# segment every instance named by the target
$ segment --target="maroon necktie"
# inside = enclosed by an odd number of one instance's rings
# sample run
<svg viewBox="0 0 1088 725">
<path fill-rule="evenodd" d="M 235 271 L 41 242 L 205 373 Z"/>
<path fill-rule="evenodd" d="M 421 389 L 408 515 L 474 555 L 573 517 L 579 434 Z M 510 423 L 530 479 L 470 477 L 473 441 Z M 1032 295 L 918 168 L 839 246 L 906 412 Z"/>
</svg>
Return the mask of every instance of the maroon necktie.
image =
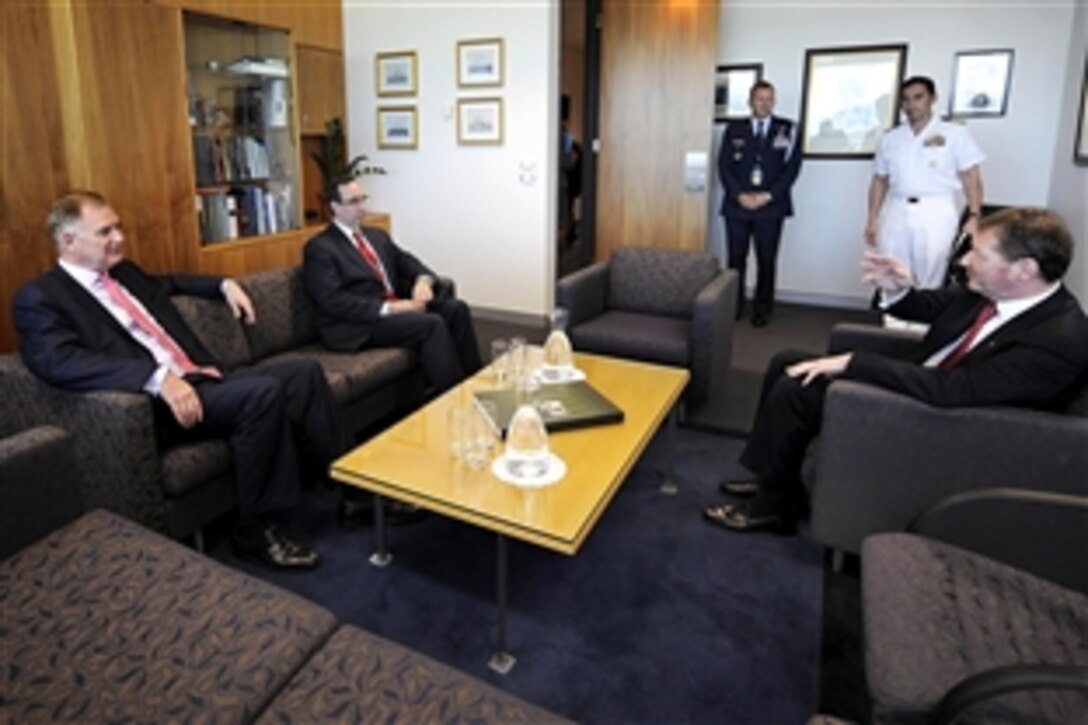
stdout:
<svg viewBox="0 0 1088 725">
<path fill-rule="evenodd" d="M 215 378 L 221 378 L 222 374 L 217 368 L 197 366 L 169 334 L 134 302 L 115 280 L 107 273 L 102 273 L 99 278 L 111 300 L 124 310 L 138 327 L 153 338 L 173 359 L 177 368 L 181 369 L 183 373 L 199 373 Z"/>
<path fill-rule="evenodd" d="M 950 369 L 959 363 L 969 352 L 972 344 L 985 324 L 996 315 L 997 311 L 995 303 L 989 300 L 979 311 L 973 323 L 956 346 L 937 366 L 941 369 Z"/>
<path fill-rule="evenodd" d="M 396 299 L 396 295 L 387 277 L 376 253 L 369 242 L 361 232 L 356 232 L 355 237 L 356 245 L 365 262 L 371 267 L 375 274 L 382 283 L 385 290 L 385 298 L 388 300 Z"/>
</svg>

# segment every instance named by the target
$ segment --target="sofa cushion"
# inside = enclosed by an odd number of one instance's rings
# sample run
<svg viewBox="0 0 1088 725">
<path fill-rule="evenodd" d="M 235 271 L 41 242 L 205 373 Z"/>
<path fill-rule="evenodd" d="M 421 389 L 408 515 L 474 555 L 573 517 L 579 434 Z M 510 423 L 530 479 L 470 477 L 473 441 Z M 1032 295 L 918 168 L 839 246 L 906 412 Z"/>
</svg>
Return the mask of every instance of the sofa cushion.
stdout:
<svg viewBox="0 0 1088 725">
<path fill-rule="evenodd" d="M 71 721 L 90 722 L 239 722 L 250 721 L 331 633 L 336 623 L 331 613 L 297 596 L 223 566 L 116 515 L 98 509 L 0 563 L 0 688 L 3 718 L 15 722 Z"/>
<path fill-rule="evenodd" d="M 241 321 L 234 318 L 229 306 L 223 300 L 214 300 L 185 296 L 176 296 L 171 300 L 185 321 L 220 365 L 230 369 L 249 364 L 252 359 Z"/>
<path fill-rule="evenodd" d="M 351 626 L 344 626 L 307 662 L 261 716 L 259 723 L 375 722 L 434 723 L 461 722 L 496 723 L 531 723 L 564 722 L 562 719 L 458 671 L 391 642 Z"/>
<path fill-rule="evenodd" d="M 719 273 L 719 264 L 714 256 L 704 253 L 634 247 L 622 247 L 614 250 L 610 264 L 607 308 L 627 311 L 690 318 L 696 294 Z"/>
<path fill-rule="evenodd" d="M 416 364 L 416 355 L 406 348 L 373 348 L 354 353 L 344 353 L 332 352 L 318 345 L 310 345 L 297 349 L 271 356 L 265 362 L 296 359 L 313 359 L 321 364 L 338 403 L 344 405 L 359 398 L 409 372 Z"/>
<path fill-rule="evenodd" d="M 611 310 L 570 330 L 571 341 L 575 349 L 687 368 L 690 363 L 690 322 L 682 319 Z"/>
<path fill-rule="evenodd" d="M 250 275 L 238 280 L 251 298 L 257 315 L 257 324 L 243 327 L 254 360 L 259 361 L 273 354 L 314 342 L 317 338 L 317 331 L 312 319 L 303 286 L 300 265 L 289 268 Z"/>
</svg>

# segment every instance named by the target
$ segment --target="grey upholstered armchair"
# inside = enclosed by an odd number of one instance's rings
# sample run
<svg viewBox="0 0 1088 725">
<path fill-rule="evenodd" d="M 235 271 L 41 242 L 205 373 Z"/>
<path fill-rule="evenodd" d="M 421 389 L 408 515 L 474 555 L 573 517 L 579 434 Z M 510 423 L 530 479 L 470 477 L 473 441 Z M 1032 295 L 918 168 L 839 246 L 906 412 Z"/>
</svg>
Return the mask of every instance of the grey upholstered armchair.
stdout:
<svg viewBox="0 0 1088 725">
<path fill-rule="evenodd" d="M 911 526 L 925 536 L 898 533 L 869 536 L 862 547 L 862 588 L 866 675 L 873 704 L 873 723 L 1028 722 L 1088 722 L 1088 496 L 1043 493 L 1020 489 L 982 489 L 948 498 L 936 505 Z"/>
<path fill-rule="evenodd" d="M 41 425 L 22 430 L 9 429 L 8 425 L 13 419 L 6 416 L 0 426 L 0 561 L 80 515 L 83 509 L 75 479 L 77 475 L 73 440 L 67 432 L 55 426 Z"/>
<path fill-rule="evenodd" d="M 617 248 L 610 258 L 563 277 L 557 284 L 556 305 L 569 311 L 569 335 L 574 349 L 690 369 L 692 377 L 685 394 L 687 402 L 700 402 L 712 396 L 730 365 L 737 278 L 734 271 L 721 269 L 716 258 L 706 253 L 631 247 Z"/>
<path fill-rule="evenodd" d="M 1084 496 L 1088 488 L 1088 378 L 1076 402 L 1063 414 L 1004 407 L 939 409 L 895 393 L 850 381 L 834 381 L 827 394 L 820 434 L 806 463 L 805 481 L 811 495 L 811 537 L 834 550 L 858 553 L 863 539 L 872 533 L 904 530 L 907 524 L 932 504 L 951 495 L 985 487 L 1016 487 Z M 864 325 L 838 325 L 832 332 L 830 350 L 881 349 L 890 352 L 914 341 L 915 335 Z"/>
</svg>

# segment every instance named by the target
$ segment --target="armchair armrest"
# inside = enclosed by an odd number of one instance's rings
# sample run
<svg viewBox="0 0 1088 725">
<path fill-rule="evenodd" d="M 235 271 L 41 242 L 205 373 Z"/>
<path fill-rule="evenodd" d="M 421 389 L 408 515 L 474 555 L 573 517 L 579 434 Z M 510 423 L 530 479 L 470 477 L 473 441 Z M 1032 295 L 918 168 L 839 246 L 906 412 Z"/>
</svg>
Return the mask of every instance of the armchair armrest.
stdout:
<svg viewBox="0 0 1088 725">
<path fill-rule="evenodd" d="M 943 498 L 925 510 L 908 524 L 907 532 L 917 533 L 967 549 L 1057 583 L 1064 587 L 1088 594 L 1088 556 L 1082 552 L 1088 552 L 1088 486 L 1081 495 L 1008 487 L 981 489 L 959 493 Z M 1064 556 L 1056 556 L 1055 552 L 1065 552 Z"/>
<path fill-rule="evenodd" d="M 455 282 L 450 277 L 440 276 L 434 281 L 433 288 L 434 300 L 438 302 L 456 298 L 456 287 Z"/>
<path fill-rule="evenodd" d="M 909 352 L 921 338 L 920 334 L 913 331 L 883 328 L 875 325 L 856 323 L 838 323 L 832 329 L 829 337 L 828 354 L 836 354 L 858 350 L 866 350 L 879 353 L 891 357 L 901 357 Z"/>
<path fill-rule="evenodd" d="M 901 395 L 852 381 L 835 381 L 828 390 L 821 431 L 806 478 L 811 490 L 812 511 L 811 530 L 814 538 L 829 547 L 858 553 L 862 539 L 873 532 L 902 531 L 908 523 L 933 503 L 952 494 L 983 488 L 1015 487 L 1075 494 L 1085 493 L 1084 471 L 1088 469 L 1088 419 L 1068 415 L 1002 407 L 938 409 Z"/>
<path fill-rule="evenodd" d="M 161 531 L 166 531 L 166 524 L 161 462 L 157 447 L 154 416 L 150 399 L 144 394 L 106 391 L 87 393 L 65 391 L 42 382 L 25 367 L 17 355 L 0 356 L 0 396 L 5 402 L 5 415 L 10 409 L 22 428 L 45 424 L 62 427 L 71 435 L 79 467 L 80 495 L 87 509 L 102 507 Z"/>
<path fill-rule="evenodd" d="M 558 281 L 556 287 L 556 305 L 567 310 L 569 314 L 568 327 L 572 328 L 602 314 L 605 310 L 605 305 L 608 289 L 609 261 L 596 263 L 567 275 Z"/>
<path fill-rule="evenodd" d="M 0 559 L 6 558 L 20 549 L 74 519 L 83 511 L 76 479 L 75 452 L 71 435 L 56 426 L 38 426 L 0 439 Z"/>
<path fill-rule="evenodd" d="M 1064 665 L 1036 664 L 1023 664 L 998 667 L 983 671 L 964 679 L 947 692 L 931 713 L 930 722 L 941 725 L 953 723 L 971 707 L 987 700 L 1014 692 L 1029 690 L 1074 690 L 1088 692 L 1088 667 Z"/>
<path fill-rule="evenodd" d="M 732 336 L 737 300 L 736 286 L 738 282 L 737 272 L 730 270 L 723 270 L 699 291 L 694 301 L 691 331 L 692 375 L 687 394 L 689 400 L 704 400 L 712 396 L 731 363 Z"/>
</svg>

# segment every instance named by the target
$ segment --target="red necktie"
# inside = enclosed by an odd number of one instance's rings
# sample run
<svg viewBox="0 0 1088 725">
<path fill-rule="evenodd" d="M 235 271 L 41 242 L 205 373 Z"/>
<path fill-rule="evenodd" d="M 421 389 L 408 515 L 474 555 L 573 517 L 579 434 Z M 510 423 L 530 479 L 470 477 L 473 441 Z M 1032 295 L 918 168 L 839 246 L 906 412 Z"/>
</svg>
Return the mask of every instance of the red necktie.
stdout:
<svg viewBox="0 0 1088 725">
<path fill-rule="evenodd" d="M 355 237 L 356 245 L 362 257 L 371 268 L 382 283 L 385 290 L 385 298 L 388 300 L 396 299 L 396 295 L 386 275 L 378 257 L 375 251 L 365 237 L 361 232 L 356 232 Z"/>
<path fill-rule="evenodd" d="M 989 300 L 979 311 L 973 323 L 956 346 L 937 366 L 941 369 L 950 369 L 959 363 L 969 352 L 972 344 L 985 324 L 997 314 L 995 303 Z"/>
<path fill-rule="evenodd" d="M 199 373 L 215 378 L 221 378 L 222 374 L 217 368 L 197 366 L 169 334 L 134 302 L 108 273 L 102 273 L 99 278 L 111 300 L 123 309 L 140 329 L 154 338 L 159 345 L 169 353 L 178 368 L 185 373 Z"/>
</svg>

